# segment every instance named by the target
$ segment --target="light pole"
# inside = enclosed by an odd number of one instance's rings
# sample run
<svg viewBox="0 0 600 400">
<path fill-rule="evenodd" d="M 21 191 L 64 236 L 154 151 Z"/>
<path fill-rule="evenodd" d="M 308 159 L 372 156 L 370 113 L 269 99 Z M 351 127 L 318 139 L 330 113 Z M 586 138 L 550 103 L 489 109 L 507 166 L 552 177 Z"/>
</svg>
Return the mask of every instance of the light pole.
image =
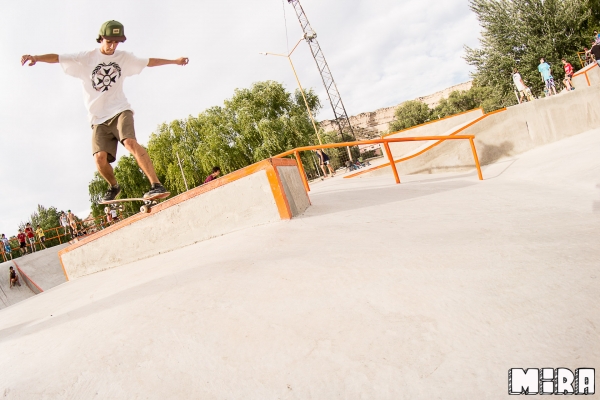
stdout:
<svg viewBox="0 0 600 400">
<path fill-rule="evenodd" d="M 293 53 L 300 43 L 305 38 L 301 38 L 296 44 L 290 53 L 286 55 L 266 52 L 262 52 L 258 54 L 278 56 L 287 58 L 290 64 L 296 79 L 298 86 L 300 90 L 306 106 L 308 112 L 314 129 L 318 139 L 320 145 L 322 145 L 322 141 L 311 111 L 306 98 L 305 94 L 300 82 L 291 58 L 292 53 Z"/>
</svg>

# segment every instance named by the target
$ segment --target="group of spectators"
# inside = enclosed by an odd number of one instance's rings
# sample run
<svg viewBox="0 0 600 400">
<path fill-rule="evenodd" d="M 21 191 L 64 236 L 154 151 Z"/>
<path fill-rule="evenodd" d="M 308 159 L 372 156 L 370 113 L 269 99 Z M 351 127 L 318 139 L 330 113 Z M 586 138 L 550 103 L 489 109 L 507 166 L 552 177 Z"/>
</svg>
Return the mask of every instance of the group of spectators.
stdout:
<svg viewBox="0 0 600 400">
<path fill-rule="evenodd" d="M 538 68 L 545 85 L 544 92 L 546 96 L 557 95 L 556 86 L 550 64 L 542 57 Z M 584 56 L 585 60 L 584 65 L 588 65 L 595 62 L 600 66 L 600 34 L 595 30 L 590 49 L 584 47 Z M 530 88 L 524 82 L 517 68 L 514 68 L 512 76 L 514 84 L 517 90 L 519 103 L 526 99 L 530 102 L 534 98 Z M 561 61 L 563 65 L 565 76 L 563 83 L 566 90 L 570 91 L 575 89 L 572 82 L 574 71 L 573 67 L 564 57 Z"/>
<path fill-rule="evenodd" d="M 38 241 L 41 248 L 46 248 L 45 241 L 46 240 L 44 230 L 38 224 L 35 230 L 32 228 L 31 223 L 27 223 L 24 229 L 19 229 L 18 234 L 15 236 L 19 243 L 19 250 L 22 255 L 35 252 L 36 250 L 35 245 Z M 17 250 L 12 248 L 9 240 L 3 232 L 0 238 L 1 244 L 6 257 L 12 259 L 12 252 Z"/>
<path fill-rule="evenodd" d="M 21 256 L 32 253 L 36 251 L 36 244 L 39 244 L 39 250 L 46 249 L 46 238 L 44 230 L 39 224 L 33 230 L 33 226 L 28 222 L 25 227 L 19 229 L 17 235 L 9 239 L 3 232 L 0 237 L 0 253 L 4 253 L 6 259 L 13 259 L 13 252 L 19 251 Z M 61 212 L 59 219 L 62 228 L 64 228 L 64 235 L 70 234 L 72 238 L 77 235 L 77 222 L 74 214 L 69 209 L 68 213 Z M 9 240 L 16 240 L 19 244 L 18 248 L 13 249 Z"/>
<path fill-rule="evenodd" d="M 546 96 L 557 95 L 555 80 L 552 74 L 552 69 L 549 63 L 542 57 L 538 66 L 538 70 L 545 85 L 544 92 Z M 529 87 L 525 83 L 517 68 L 514 68 L 512 76 L 513 82 L 517 90 L 519 103 L 522 103 L 526 99 L 531 102 L 534 97 Z M 563 65 L 565 76 L 562 82 L 566 90 L 569 91 L 576 90 L 572 83 L 572 79 L 574 71 L 573 66 L 564 58 L 560 61 Z"/>
</svg>

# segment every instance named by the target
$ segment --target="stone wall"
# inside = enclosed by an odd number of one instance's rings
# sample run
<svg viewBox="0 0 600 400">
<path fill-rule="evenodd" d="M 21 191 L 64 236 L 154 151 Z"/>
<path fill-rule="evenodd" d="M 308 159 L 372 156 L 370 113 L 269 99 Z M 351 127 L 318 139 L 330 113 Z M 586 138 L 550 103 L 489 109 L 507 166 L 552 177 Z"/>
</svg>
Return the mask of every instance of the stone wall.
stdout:
<svg viewBox="0 0 600 400">
<path fill-rule="evenodd" d="M 390 122 L 394 120 L 395 109 L 403 103 L 401 103 L 395 106 L 382 108 L 371 112 L 366 112 L 350 117 L 350 123 L 352 124 L 357 140 L 378 138 L 380 135 L 388 132 Z M 436 107 L 442 98 L 447 98 L 452 91 L 465 91 L 470 89 L 472 85 L 472 81 L 456 85 L 430 95 L 416 98 L 415 100 L 422 101 L 432 108 Z M 320 122 L 320 126 L 325 132 L 338 130 L 333 120 L 325 120 Z"/>
</svg>

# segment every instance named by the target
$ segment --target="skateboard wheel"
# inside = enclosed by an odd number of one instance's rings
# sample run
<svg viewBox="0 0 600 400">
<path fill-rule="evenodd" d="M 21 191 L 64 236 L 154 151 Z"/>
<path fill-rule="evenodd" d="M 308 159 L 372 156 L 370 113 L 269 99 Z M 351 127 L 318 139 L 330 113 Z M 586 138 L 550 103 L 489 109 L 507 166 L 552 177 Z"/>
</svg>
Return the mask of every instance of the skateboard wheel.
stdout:
<svg viewBox="0 0 600 400">
<path fill-rule="evenodd" d="M 150 207 L 146 205 L 144 205 L 140 207 L 140 211 L 143 213 L 149 213 L 150 211 Z"/>
<path fill-rule="evenodd" d="M 108 206 L 104 208 L 104 212 L 107 213 L 111 212 L 110 211 L 110 209 Z"/>
</svg>

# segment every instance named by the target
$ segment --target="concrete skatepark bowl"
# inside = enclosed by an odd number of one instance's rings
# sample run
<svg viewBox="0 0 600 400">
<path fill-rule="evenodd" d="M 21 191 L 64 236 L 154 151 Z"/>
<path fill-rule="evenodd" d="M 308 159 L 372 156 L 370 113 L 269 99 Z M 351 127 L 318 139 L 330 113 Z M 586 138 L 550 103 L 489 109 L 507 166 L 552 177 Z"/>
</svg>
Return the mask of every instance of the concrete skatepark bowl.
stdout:
<svg viewBox="0 0 600 400">
<path fill-rule="evenodd" d="M 422 172 L 402 175 L 402 184 L 397 185 L 384 168 L 348 180 L 340 176 L 311 184 L 310 203 L 293 162 L 283 170 L 269 163 L 238 179 L 239 186 L 217 182 L 203 193 L 194 193 L 195 210 L 186 210 L 183 201 L 94 239 L 61 250 L 62 254 L 90 251 L 85 273 L 71 274 L 83 264 L 62 259 L 70 280 L 0 311 L 0 394 L 9 399 L 101 398 L 304 399 L 506 399 L 509 368 L 600 368 L 600 247 L 597 243 L 600 236 L 600 131 L 595 108 L 597 85 L 582 94 L 572 93 L 484 118 L 487 128 L 475 133 L 477 145 L 496 146 L 510 140 L 483 166 L 484 181 L 479 181 L 472 165 L 462 161 L 462 146 L 451 144 L 436 146 L 437 156 L 402 167 Z M 144 237 L 151 228 L 143 223 L 161 215 L 168 215 L 175 228 L 192 231 L 190 243 L 112 264 L 123 253 L 141 254 L 133 243 L 123 247 L 107 238 L 121 231 Z M 216 216 L 217 225 L 235 227 L 218 218 L 238 218 L 243 227 L 216 232 L 211 219 L 188 218 L 190 212 Z M 568 128 L 549 114 L 560 111 L 559 100 L 583 114 L 574 116 Z M 102 259 L 95 245 L 116 256 Z M 239 202 L 217 201 L 223 193 Z"/>
</svg>

